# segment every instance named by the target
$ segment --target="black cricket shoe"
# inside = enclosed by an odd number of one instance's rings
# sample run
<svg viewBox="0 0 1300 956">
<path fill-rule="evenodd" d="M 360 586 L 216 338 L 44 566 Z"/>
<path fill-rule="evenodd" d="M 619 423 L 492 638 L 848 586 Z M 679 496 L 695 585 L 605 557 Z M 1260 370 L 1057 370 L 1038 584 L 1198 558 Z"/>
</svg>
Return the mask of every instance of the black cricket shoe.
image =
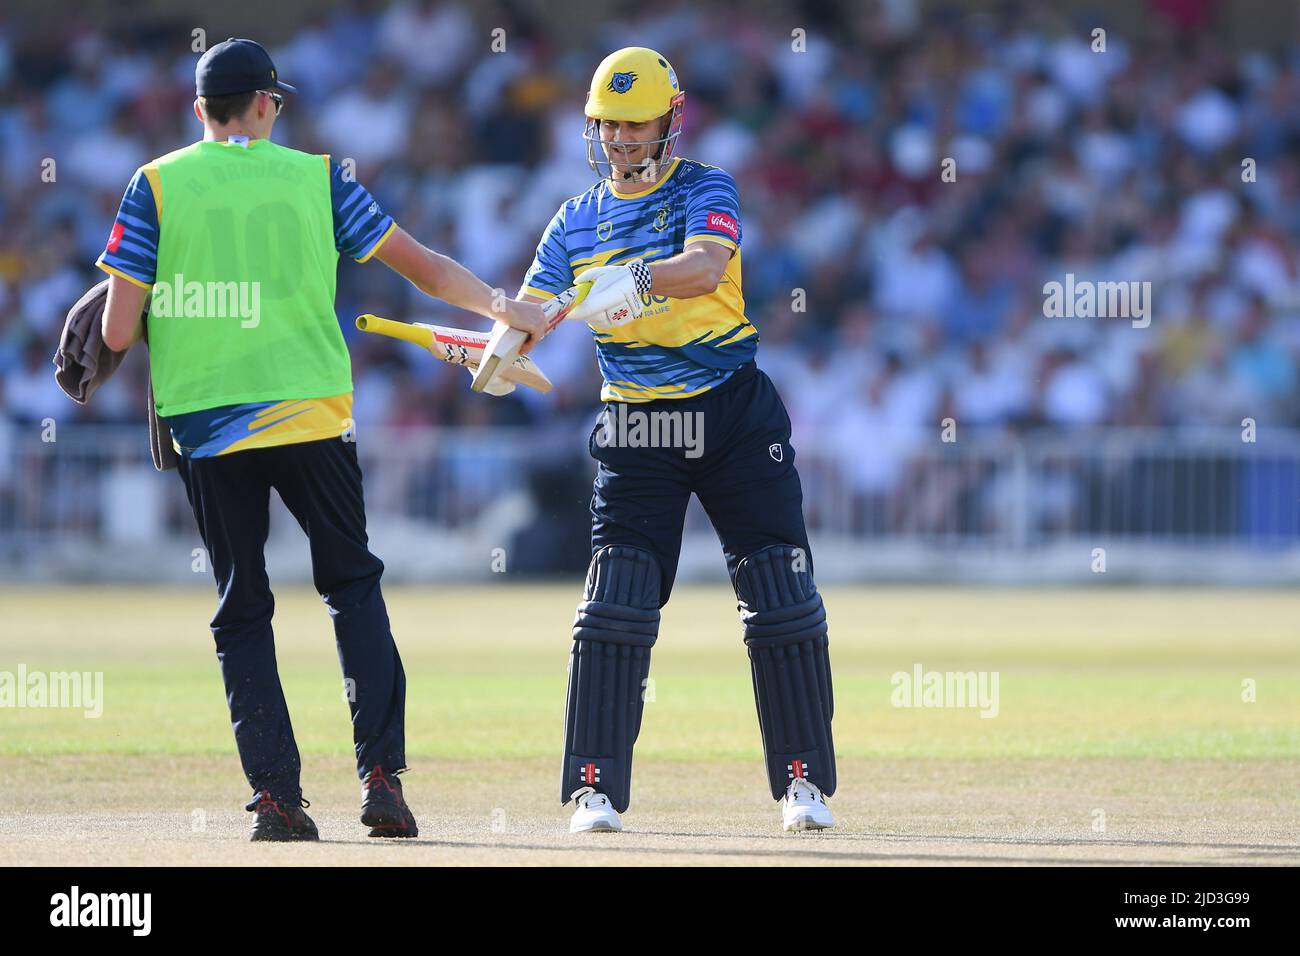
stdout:
<svg viewBox="0 0 1300 956">
<path fill-rule="evenodd" d="M 415 818 L 404 800 L 401 781 L 394 775 L 385 773 L 381 766 L 377 765 L 369 770 L 362 781 L 362 804 L 361 823 L 371 828 L 368 836 L 384 838 L 413 838 L 419 834 Z"/>
<path fill-rule="evenodd" d="M 318 828 L 302 808 L 310 806 L 307 800 L 299 798 L 299 805 L 289 801 L 278 801 L 271 797 L 269 791 L 263 790 L 245 807 L 255 814 L 250 839 L 255 842 L 266 841 L 286 842 L 291 841 L 319 841 Z"/>
</svg>

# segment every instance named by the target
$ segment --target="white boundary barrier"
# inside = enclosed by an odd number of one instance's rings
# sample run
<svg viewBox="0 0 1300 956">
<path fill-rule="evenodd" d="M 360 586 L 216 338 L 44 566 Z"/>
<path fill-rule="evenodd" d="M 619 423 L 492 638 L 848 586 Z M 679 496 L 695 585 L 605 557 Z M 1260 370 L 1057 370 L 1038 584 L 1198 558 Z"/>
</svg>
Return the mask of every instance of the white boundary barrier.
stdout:
<svg viewBox="0 0 1300 956">
<path fill-rule="evenodd" d="M 1300 582 L 1300 431 L 1264 430 L 1250 443 L 1236 431 L 1106 430 L 1082 435 L 982 433 L 948 445 L 935 438 L 891 445 L 867 437 L 850 450 L 811 440 L 796 443 L 818 578 L 825 583 L 961 580 L 995 583 L 1171 582 L 1276 585 Z M 544 552 L 557 526 L 581 537 L 593 466 L 583 446 L 583 433 L 540 434 L 524 429 L 466 430 L 407 429 L 365 432 L 361 444 L 372 546 L 387 564 L 389 581 L 486 580 L 497 570 L 512 571 L 512 553 L 523 541 Z M 140 426 L 64 425 L 54 443 L 41 442 L 39 427 L 0 423 L 0 578 L 16 581 L 196 581 L 199 542 L 178 476 L 153 472 Z M 726 580 L 717 541 L 698 503 L 692 502 L 680 570 L 681 580 Z M 277 505 L 267 554 L 274 575 L 279 579 L 310 580 L 306 549 L 294 521 Z M 546 469 L 561 493 L 537 490 L 538 469 Z"/>
</svg>

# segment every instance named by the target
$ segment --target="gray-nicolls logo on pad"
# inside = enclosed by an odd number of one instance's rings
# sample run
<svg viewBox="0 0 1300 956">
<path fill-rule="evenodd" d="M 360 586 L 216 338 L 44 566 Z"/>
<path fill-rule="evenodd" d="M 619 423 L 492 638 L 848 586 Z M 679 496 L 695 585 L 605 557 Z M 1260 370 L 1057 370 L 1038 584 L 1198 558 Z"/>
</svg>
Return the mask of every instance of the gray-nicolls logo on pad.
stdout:
<svg viewBox="0 0 1300 956">
<path fill-rule="evenodd" d="M 106 893 L 81 892 L 77 885 L 73 885 L 68 893 L 56 893 L 51 898 L 50 924 L 54 927 L 130 927 L 134 936 L 149 936 L 151 929 L 151 893 Z"/>
</svg>

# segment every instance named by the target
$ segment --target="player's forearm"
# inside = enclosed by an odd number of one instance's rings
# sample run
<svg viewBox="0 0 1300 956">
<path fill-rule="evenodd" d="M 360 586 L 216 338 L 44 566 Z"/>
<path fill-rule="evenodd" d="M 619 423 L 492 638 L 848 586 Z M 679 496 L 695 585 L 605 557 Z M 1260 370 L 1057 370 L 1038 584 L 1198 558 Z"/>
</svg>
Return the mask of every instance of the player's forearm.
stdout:
<svg viewBox="0 0 1300 956">
<path fill-rule="evenodd" d="M 436 291 L 429 293 L 456 307 L 493 319 L 500 318 L 504 293 L 491 288 L 469 270 L 451 258 L 431 251 L 435 276 L 433 286 Z"/>
<path fill-rule="evenodd" d="M 675 298 L 688 298 L 710 294 L 716 290 L 730 255 L 729 251 L 719 244 L 701 242 L 691 246 L 682 253 L 668 259 L 647 264 L 653 281 L 650 293 Z"/>
<path fill-rule="evenodd" d="M 500 318 L 501 296 L 455 260 L 429 249 L 398 227 L 375 253 L 376 257 L 404 277 L 425 294 L 466 310 L 490 318 Z"/>
<path fill-rule="evenodd" d="M 424 249 L 424 262 L 407 278 L 423 292 L 429 296 L 443 300 L 449 304 L 486 317 L 494 317 L 493 303 L 497 300 L 497 294 L 485 283 L 458 262 L 432 250 Z"/>
<path fill-rule="evenodd" d="M 114 352 L 124 351 L 143 337 L 142 315 L 149 290 L 141 288 L 114 274 L 109 279 L 107 300 L 101 322 L 101 335 L 106 346 Z"/>
</svg>

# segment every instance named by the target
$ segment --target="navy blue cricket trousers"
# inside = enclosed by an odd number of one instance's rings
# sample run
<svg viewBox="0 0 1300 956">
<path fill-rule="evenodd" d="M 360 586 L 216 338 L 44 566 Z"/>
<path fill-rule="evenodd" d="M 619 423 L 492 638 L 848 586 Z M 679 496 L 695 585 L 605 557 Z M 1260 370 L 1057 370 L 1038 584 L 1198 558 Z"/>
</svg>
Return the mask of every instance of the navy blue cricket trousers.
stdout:
<svg viewBox="0 0 1300 956">
<path fill-rule="evenodd" d="M 269 530 L 269 495 L 273 487 L 309 538 L 314 583 L 331 615 L 351 713 L 359 777 L 377 763 L 390 772 L 405 768 L 404 733 L 405 675 L 392 635 L 380 584 L 384 564 L 368 550 L 361 475 L 355 443 L 339 438 L 241 451 L 214 458 L 181 458 L 179 468 L 216 580 L 220 603 L 211 623 L 241 763 L 255 794 L 266 788 L 276 799 L 292 801 L 300 797 L 300 759 L 277 669 L 272 626 L 274 604 L 263 553 Z"/>
<path fill-rule="evenodd" d="M 660 604 L 667 604 L 677 571 L 686 509 L 692 492 L 698 497 L 718 535 L 733 584 L 738 563 L 747 556 L 770 545 L 785 544 L 802 549 L 813 569 L 802 509 L 802 491 L 791 443 L 791 421 L 774 385 L 765 373 L 751 363 L 741 367 L 724 384 L 693 398 L 659 400 L 643 403 L 606 403 L 589 440 L 589 450 L 598 463 L 592 502 L 592 554 L 612 544 L 635 546 L 656 554 L 661 570 Z M 662 412 L 690 415 L 703 440 L 697 447 L 647 447 L 634 430 L 638 419 L 663 437 L 664 425 L 654 425 L 652 415 Z"/>
</svg>

